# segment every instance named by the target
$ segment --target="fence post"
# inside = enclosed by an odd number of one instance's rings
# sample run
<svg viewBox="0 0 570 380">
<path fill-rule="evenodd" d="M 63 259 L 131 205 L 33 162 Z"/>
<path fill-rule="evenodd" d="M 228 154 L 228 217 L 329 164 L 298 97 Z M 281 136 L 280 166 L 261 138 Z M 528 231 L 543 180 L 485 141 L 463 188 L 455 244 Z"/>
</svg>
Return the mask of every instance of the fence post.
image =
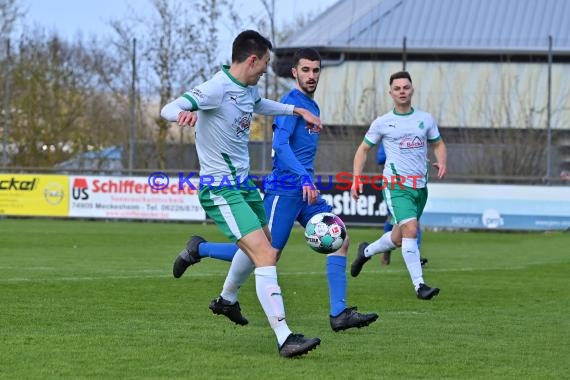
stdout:
<svg viewBox="0 0 570 380">
<path fill-rule="evenodd" d="M 6 38 L 6 58 L 4 66 L 4 76 L 5 80 L 4 87 L 4 97 L 3 101 L 4 121 L 2 143 L 2 166 L 7 168 L 9 159 L 8 156 L 8 138 L 10 127 L 10 110 L 11 88 L 11 68 L 10 45 L 10 40 Z"/>
<path fill-rule="evenodd" d="M 133 175 L 132 174 L 134 163 L 135 136 L 136 132 L 136 115 L 135 111 L 136 105 L 136 38 L 133 38 L 132 67 L 130 106 L 129 138 L 128 165 L 128 171 L 129 175 Z"/>
<path fill-rule="evenodd" d="M 548 38 L 549 43 L 548 52 L 548 68 L 547 91 L 547 133 L 546 156 L 546 184 L 550 183 L 551 175 L 551 159 L 552 140 L 551 117 L 551 113 L 552 71 L 552 67 L 553 55 L 552 51 L 553 39 L 552 35 L 549 35 Z"/>
</svg>

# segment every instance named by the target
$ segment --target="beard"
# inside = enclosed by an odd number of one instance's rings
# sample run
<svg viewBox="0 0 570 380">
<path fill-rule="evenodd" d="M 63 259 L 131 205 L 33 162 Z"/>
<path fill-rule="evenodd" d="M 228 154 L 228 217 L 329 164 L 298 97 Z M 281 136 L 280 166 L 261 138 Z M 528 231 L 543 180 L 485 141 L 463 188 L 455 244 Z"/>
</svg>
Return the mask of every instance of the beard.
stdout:
<svg viewBox="0 0 570 380">
<path fill-rule="evenodd" d="M 317 86 L 317 82 L 311 83 L 312 84 L 304 83 L 305 84 L 301 83 L 298 82 L 299 87 L 306 93 L 309 94 L 313 94 L 316 90 Z"/>
</svg>

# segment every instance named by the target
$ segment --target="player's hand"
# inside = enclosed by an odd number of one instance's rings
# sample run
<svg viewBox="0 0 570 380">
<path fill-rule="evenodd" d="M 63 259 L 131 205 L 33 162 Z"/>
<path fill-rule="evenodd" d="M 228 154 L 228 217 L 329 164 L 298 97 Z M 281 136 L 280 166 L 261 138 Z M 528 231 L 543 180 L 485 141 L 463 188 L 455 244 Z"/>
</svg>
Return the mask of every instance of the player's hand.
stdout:
<svg viewBox="0 0 570 380">
<path fill-rule="evenodd" d="M 192 111 L 183 111 L 179 113 L 177 118 L 177 122 L 179 126 L 185 126 L 194 127 L 197 121 L 197 113 Z"/>
<path fill-rule="evenodd" d="M 307 201 L 309 205 L 316 203 L 317 200 L 319 195 L 319 191 L 317 190 L 313 184 L 307 184 L 302 187 L 303 191 L 303 201 Z"/>
<path fill-rule="evenodd" d="M 363 191 L 363 183 L 361 183 L 357 181 L 353 181 L 351 189 L 351 194 L 353 199 L 358 200 Z"/>
<path fill-rule="evenodd" d="M 445 175 L 447 171 L 446 166 L 445 164 L 439 163 L 437 162 L 433 164 L 433 165 L 438 171 L 437 175 L 438 179 L 442 179 Z"/>
<path fill-rule="evenodd" d="M 295 107 L 294 112 L 295 113 L 301 116 L 305 120 L 307 124 L 306 128 L 313 132 L 318 133 L 323 129 L 323 127 L 320 118 L 316 116 L 307 110 L 302 108 Z"/>
</svg>

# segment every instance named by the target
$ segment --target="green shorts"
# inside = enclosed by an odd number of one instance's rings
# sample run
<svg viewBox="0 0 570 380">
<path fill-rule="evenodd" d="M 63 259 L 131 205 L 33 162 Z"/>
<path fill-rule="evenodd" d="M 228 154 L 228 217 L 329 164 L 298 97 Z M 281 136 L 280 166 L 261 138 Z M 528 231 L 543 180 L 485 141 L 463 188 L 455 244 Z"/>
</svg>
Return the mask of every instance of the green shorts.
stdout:
<svg viewBox="0 0 570 380">
<path fill-rule="evenodd" d="M 267 220 L 265 211 L 263 201 L 257 188 L 239 187 L 240 188 L 226 187 L 204 187 L 199 192 L 199 200 L 208 217 L 212 219 L 221 231 L 232 241 L 236 242 L 249 233 L 261 228 L 267 224 Z"/>
<path fill-rule="evenodd" d="M 383 191 L 383 195 L 393 219 L 391 224 L 399 224 L 404 223 L 413 219 L 419 220 L 422 214 L 427 201 L 428 193 L 427 187 L 416 189 L 405 187 L 403 189 L 398 185 L 392 186 L 390 183 Z"/>
</svg>

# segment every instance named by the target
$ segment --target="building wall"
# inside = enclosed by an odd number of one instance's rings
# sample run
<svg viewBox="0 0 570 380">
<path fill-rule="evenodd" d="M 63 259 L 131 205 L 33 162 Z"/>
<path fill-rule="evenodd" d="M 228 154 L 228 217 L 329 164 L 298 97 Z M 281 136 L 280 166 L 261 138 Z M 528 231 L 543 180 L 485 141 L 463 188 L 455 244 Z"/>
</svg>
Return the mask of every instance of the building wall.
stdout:
<svg viewBox="0 0 570 380">
<path fill-rule="evenodd" d="M 548 67 L 546 63 L 417 62 L 408 62 L 406 69 L 411 73 L 415 89 L 413 104 L 433 114 L 440 126 L 485 128 L 489 127 L 512 128 L 547 128 L 547 97 Z M 325 66 L 315 98 L 321 109 L 321 116 L 325 125 L 368 125 L 375 117 L 392 109 L 392 101 L 388 94 L 388 78 L 391 73 L 401 70 L 403 64 L 398 61 L 351 61 L 335 66 Z M 557 63 L 552 65 L 552 84 L 551 125 L 553 129 L 570 129 L 570 64 Z"/>
</svg>

